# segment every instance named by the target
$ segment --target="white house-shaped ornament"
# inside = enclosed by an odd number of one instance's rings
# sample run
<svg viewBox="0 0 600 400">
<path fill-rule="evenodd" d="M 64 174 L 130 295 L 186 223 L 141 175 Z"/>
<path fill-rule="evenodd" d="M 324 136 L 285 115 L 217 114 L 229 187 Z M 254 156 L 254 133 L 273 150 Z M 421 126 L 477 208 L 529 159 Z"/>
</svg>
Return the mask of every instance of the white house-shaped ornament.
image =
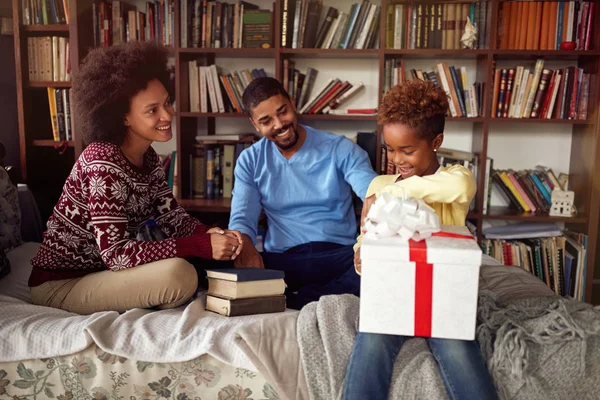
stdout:
<svg viewBox="0 0 600 400">
<path fill-rule="evenodd" d="M 549 214 L 551 216 L 556 216 L 571 217 L 574 213 L 574 191 L 553 190 L 551 196 L 551 208 Z"/>
</svg>

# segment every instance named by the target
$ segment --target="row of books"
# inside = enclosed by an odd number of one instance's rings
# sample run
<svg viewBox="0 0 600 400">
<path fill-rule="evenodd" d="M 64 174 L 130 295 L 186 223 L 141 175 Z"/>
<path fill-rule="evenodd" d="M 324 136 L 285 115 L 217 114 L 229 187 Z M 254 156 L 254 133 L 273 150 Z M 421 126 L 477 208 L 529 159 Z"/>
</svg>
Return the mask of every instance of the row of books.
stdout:
<svg viewBox="0 0 600 400">
<path fill-rule="evenodd" d="M 468 18 L 477 28 L 478 35 L 473 48 L 485 48 L 485 34 L 487 22 L 487 1 L 479 1 L 470 3 L 454 4 L 388 4 L 386 12 L 386 48 L 395 49 L 444 49 L 457 50 L 465 47 L 460 41 L 464 33 Z"/>
<path fill-rule="evenodd" d="M 590 84 L 590 73 L 584 73 L 582 68 L 574 67 L 552 70 L 543 68 L 545 60 L 539 59 L 536 63 L 533 73 L 529 69 L 522 66 L 506 69 L 496 69 L 494 79 L 494 87 L 492 108 L 494 117 L 501 118 L 507 118 L 578 119 L 587 120 Z"/>
<path fill-rule="evenodd" d="M 284 59 L 283 64 L 283 78 L 282 83 L 299 112 L 306 114 L 335 114 L 348 115 L 359 114 L 363 115 L 376 113 L 376 109 L 361 109 L 339 110 L 337 108 L 358 93 L 364 86 L 363 82 L 352 84 L 346 81 L 342 82 L 337 79 L 328 81 L 317 93 L 312 93 L 315 81 L 319 71 L 314 68 L 308 67 L 305 74 L 296 69 L 294 60 L 288 59 Z"/>
<path fill-rule="evenodd" d="M 23 25 L 35 25 L 64 24 L 69 24 L 69 0 L 46 0 L 42 1 L 36 0 L 22 0 L 22 7 Z"/>
<path fill-rule="evenodd" d="M 272 34 L 273 22 L 272 11 L 265 9 L 261 9 L 256 5 L 246 1 L 238 1 L 232 4 L 214 0 L 180 0 L 181 20 L 185 22 L 181 29 L 181 47 L 213 48 L 272 48 Z"/>
<path fill-rule="evenodd" d="M 587 262 L 587 235 L 575 232 L 565 231 L 564 235 L 551 237 L 538 237 L 514 240 L 492 239 L 483 239 L 481 244 L 483 252 L 505 265 L 518 266 L 530 272 L 547 284 L 557 295 L 570 296 L 581 301 L 585 301 L 585 293 Z"/>
<path fill-rule="evenodd" d="M 410 69 L 412 79 L 428 80 L 433 82 L 435 86 L 442 87 L 449 96 L 449 115 L 453 117 L 477 117 L 483 114 L 481 108 L 483 101 L 483 85 L 476 82 L 471 84 L 468 79 L 466 67 L 460 67 L 450 66 L 445 63 L 437 63 L 434 71 L 426 72 L 419 69 Z M 384 92 L 406 80 L 403 59 L 386 59 L 384 67 L 385 72 L 384 79 Z"/>
<path fill-rule="evenodd" d="M 285 48 L 364 49 L 377 47 L 379 34 L 380 6 L 365 0 L 360 3 L 353 3 L 348 12 L 340 12 L 337 8 L 328 7 L 322 23 L 318 26 L 323 8 L 322 0 L 282 0 L 281 19 L 282 23 L 281 32 L 281 47 Z"/>
<path fill-rule="evenodd" d="M 59 82 L 70 81 L 71 74 L 70 51 L 69 38 L 53 36 L 53 37 L 27 37 L 28 73 L 29 81 L 52 81 Z"/>
<path fill-rule="evenodd" d="M 318 74 L 318 70 L 308 67 L 305 74 L 296 69 L 294 60 L 288 59 L 284 59 L 283 66 L 283 78 L 282 83 L 296 107 L 301 113 L 308 114 L 316 114 L 321 113 L 326 114 L 349 115 L 372 115 L 376 113 L 376 109 L 372 108 L 362 109 L 350 109 L 342 110 L 337 108 L 357 94 L 364 86 L 363 81 L 353 84 L 347 81 L 342 82 L 338 79 L 330 80 L 319 92 L 312 94 L 315 81 Z"/>
<path fill-rule="evenodd" d="M 250 268 L 232 268 L 228 269 L 207 270 L 208 290 L 206 298 L 206 309 L 213 312 L 229 317 L 255 314 L 281 312 L 285 311 L 286 307 L 284 272 L 278 270 Z"/>
<path fill-rule="evenodd" d="M 110 1 L 100 0 L 92 4 L 92 8 L 94 39 L 94 46 L 108 46 L 121 44 L 133 40 L 152 40 L 168 46 L 174 46 L 174 31 L 174 0 L 155 0 L 146 2 L 145 12 L 139 11 L 136 6 L 124 1 Z"/>
<path fill-rule="evenodd" d="M 199 199 L 231 198 L 234 181 L 234 169 L 238 158 L 242 151 L 252 145 L 257 139 L 255 135 L 251 134 L 223 135 L 213 135 L 197 136 L 193 151 L 190 155 L 190 198 Z"/>
<path fill-rule="evenodd" d="M 506 1 L 499 4 L 499 27 L 498 48 L 503 49 L 534 50 L 559 50 L 562 43 L 573 42 L 575 50 L 589 50 L 594 17 L 595 2 L 567 1 L 558 2 L 554 1 Z"/>
<path fill-rule="evenodd" d="M 240 113 L 245 111 L 242 101 L 242 96 L 245 89 L 254 78 L 267 76 L 263 68 L 250 70 L 246 69 L 237 71 L 227 74 L 220 74 L 219 69 L 216 65 L 204 66 L 199 66 L 197 60 L 188 62 L 189 82 L 190 112 L 211 112 L 215 113 L 234 112 Z"/>
<path fill-rule="evenodd" d="M 162 164 L 163 171 L 165 175 L 167 182 L 169 186 L 172 190 L 175 197 L 179 199 L 179 188 L 177 184 L 178 169 L 177 164 L 177 151 L 172 151 L 171 153 L 159 155 L 159 158 Z"/>
<path fill-rule="evenodd" d="M 63 89 L 47 88 L 48 101 L 53 135 L 53 140 L 58 142 L 59 141 L 72 140 L 71 119 L 70 89 Z"/>
<path fill-rule="evenodd" d="M 490 174 L 491 184 L 499 189 L 512 208 L 516 209 L 522 212 L 527 212 L 547 214 L 550 210 L 552 202 L 551 198 L 553 190 L 567 190 L 568 175 L 564 174 L 559 175 L 560 179 L 556 177 L 552 170 L 538 166 L 535 170 L 516 171 L 510 170 L 491 170 Z M 486 186 L 491 185 L 486 182 Z"/>
<path fill-rule="evenodd" d="M 348 81 L 343 81 L 338 78 L 331 78 L 324 84 L 323 88 L 313 94 L 310 90 L 307 92 L 306 101 L 299 109 L 299 114 L 324 114 L 328 113 L 335 114 L 346 114 L 335 109 L 357 93 L 364 85 L 361 81 L 354 85 Z M 354 113 L 351 112 L 347 114 L 376 114 L 376 109 L 356 109 Z"/>
</svg>

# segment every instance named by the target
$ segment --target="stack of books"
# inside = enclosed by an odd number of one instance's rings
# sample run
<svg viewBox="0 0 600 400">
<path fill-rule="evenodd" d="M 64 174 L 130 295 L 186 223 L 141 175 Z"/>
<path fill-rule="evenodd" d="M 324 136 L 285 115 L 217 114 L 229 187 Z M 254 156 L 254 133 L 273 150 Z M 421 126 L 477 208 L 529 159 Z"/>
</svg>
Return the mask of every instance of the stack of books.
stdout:
<svg viewBox="0 0 600 400">
<path fill-rule="evenodd" d="M 283 312 L 286 308 L 284 271 L 250 268 L 228 268 L 230 269 L 207 270 L 208 286 L 208 293 L 206 299 L 206 309 L 225 316 L 237 316 L 268 313 Z"/>
</svg>

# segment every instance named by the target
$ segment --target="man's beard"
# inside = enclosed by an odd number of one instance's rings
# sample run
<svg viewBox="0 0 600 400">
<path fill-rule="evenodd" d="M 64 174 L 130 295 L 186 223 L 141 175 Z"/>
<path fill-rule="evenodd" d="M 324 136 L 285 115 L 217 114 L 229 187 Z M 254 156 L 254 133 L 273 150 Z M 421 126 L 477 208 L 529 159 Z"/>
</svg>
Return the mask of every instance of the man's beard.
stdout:
<svg viewBox="0 0 600 400">
<path fill-rule="evenodd" d="M 285 151 L 290 149 L 294 147 L 297 143 L 299 139 L 299 135 L 293 124 L 291 124 L 279 130 L 274 136 L 274 141 L 278 148 Z M 287 129 L 291 129 L 291 132 L 293 136 L 291 140 L 291 141 L 285 143 L 281 143 L 277 140 L 276 136 Z"/>
</svg>

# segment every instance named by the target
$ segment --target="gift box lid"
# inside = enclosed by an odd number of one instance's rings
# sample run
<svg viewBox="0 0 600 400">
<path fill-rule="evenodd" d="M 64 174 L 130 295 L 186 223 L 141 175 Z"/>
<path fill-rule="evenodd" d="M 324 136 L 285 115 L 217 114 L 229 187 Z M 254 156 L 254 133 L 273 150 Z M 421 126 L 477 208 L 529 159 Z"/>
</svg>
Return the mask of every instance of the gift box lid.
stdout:
<svg viewBox="0 0 600 400">
<path fill-rule="evenodd" d="M 460 264 L 481 265 L 482 251 L 468 229 L 464 226 L 441 225 L 441 230 L 426 239 L 418 241 L 408 240 L 398 235 L 388 236 L 379 236 L 368 231 L 363 238 L 361 248 L 361 257 L 363 264 L 367 260 L 412 262 L 416 261 L 434 264 Z"/>
</svg>

